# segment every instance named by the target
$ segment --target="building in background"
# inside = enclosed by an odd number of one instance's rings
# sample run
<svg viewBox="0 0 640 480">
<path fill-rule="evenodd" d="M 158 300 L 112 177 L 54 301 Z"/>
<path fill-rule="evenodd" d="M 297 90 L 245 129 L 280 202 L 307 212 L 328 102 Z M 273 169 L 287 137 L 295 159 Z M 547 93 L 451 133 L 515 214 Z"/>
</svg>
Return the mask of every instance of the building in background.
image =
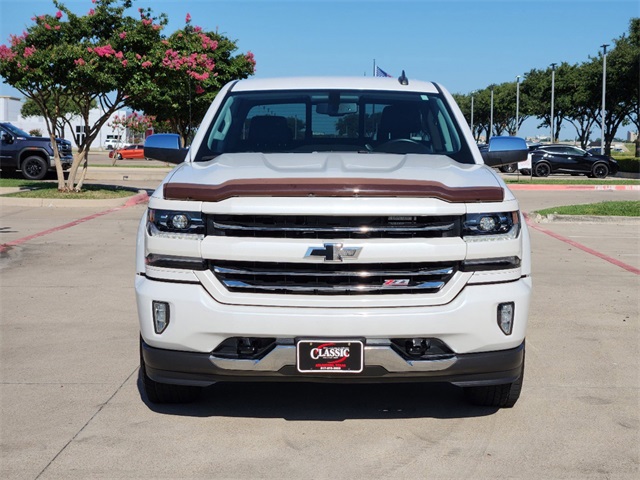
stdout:
<svg viewBox="0 0 640 480">
<path fill-rule="evenodd" d="M 23 104 L 23 100 L 19 98 L 11 96 L 0 96 L 0 122 L 8 122 L 27 132 L 34 130 L 39 130 L 44 137 L 48 134 L 44 117 L 23 117 L 20 112 Z M 127 139 L 127 133 L 108 126 L 112 121 L 107 121 L 99 132 L 92 146 L 93 149 L 106 148 L 108 144 L 112 143 L 114 139 L 119 137 L 123 139 Z M 72 131 L 65 130 L 64 136 L 68 139 L 77 142 L 85 135 L 84 129 L 84 125 L 80 117 L 76 117 L 71 120 Z M 101 115 L 101 110 L 97 108 L 90 111 L 90 124 L 95 123 Z M 126 114 L 125 110 L 115 112 L 111 117 L 121 116 Z"/>
</svg>

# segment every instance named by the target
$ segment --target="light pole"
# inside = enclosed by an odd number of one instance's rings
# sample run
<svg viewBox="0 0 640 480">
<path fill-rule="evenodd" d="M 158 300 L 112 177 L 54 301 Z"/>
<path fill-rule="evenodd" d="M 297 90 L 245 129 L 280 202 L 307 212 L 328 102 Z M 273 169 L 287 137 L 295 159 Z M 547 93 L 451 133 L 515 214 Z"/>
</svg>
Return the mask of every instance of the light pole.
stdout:
<svg viewBox="0 0 640 480">
<path fill-rule="evenodd" d="M 520 75 L 516 76 L 517 83 L 516 84 L 516 117 L 515 132 L 515 136 L 518 136 L 519 124 L 519 112 L 520 92 L 519 94 L 520 86 L 520 77 L 521 79 Z"/>
<path fill-rule="evenodd" d="M 474 118 L 474 96 L 476 92 L 472 91 L 470 95 L 471 95 L 471 109 L 470 124 L 470 128 L 475 141 L 474 128 L 473 130 Z"/>
<path fill-rule="evenodd" d="M 552 73 L 552 79 L 551 102 L 551 115 L 550 119 L 551 141 L 552 145 L 555 141 L 554 128 L 554 97 L 555 91 L 554 93 L 555 87 L 555 71 L 556 63 L 551 63 Z"/>
<path fill-rule="evenodd" d="M 608 44 L 604 44 L 600 46 L 603 48 L 603 82 L 602 99 L 601 122 L 601 145 L 600 152 L 603 156 L 605 152 L 605 113 L 606 83 L 606 55 Z"/>
<path fill-rule="evenodd" d="M 487 138 L 487 144 L 493 133 L 493 120 L 494 98 L 494 85 L 489 86 L 491 90 L 490 103 L 490 123 L 489 130 Z"/>
</svg>

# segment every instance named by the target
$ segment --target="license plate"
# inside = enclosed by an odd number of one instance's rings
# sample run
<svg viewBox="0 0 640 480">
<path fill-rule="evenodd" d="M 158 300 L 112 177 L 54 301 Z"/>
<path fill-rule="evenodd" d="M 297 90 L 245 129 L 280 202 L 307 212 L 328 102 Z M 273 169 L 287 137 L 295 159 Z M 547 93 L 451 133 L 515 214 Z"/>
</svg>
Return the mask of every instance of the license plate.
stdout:
<svg viewBox="0 0 640 480">
<path fill-rule="evenodd" d="M 363 342 L 356 340 L 339 341 L 335 340 L 300 340 L 297 344 L 297 368 L 300 373 L 359 373 L 363 371 Z"/>
</svg>

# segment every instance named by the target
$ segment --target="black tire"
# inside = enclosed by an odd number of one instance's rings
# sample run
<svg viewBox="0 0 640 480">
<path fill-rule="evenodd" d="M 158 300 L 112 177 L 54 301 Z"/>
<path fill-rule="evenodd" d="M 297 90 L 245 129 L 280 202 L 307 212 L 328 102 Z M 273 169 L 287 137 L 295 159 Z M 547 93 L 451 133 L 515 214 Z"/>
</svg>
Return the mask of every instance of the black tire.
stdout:
<svg viewBox="0 0 640 480">
<path fill-rule="evenodd" d="M 518 172 L 521 172 L 519 173 L 526 176 L 530 176 L 531 174 L 531 170 L 527 169 L 522 169 Z"/>
<path fill-rule="evenodd" d="M 504 166 L 499 167 L 499 170 L 504 173 L 513 173 L 517 171 L 517 164 L 513 163 L 515 164 L 502 165 Z"/>
<path fill-rule="evenodd" d="M 533 170 L 534 176 L 539 177 L 548 177 L 551 173 L 551 166 L 546 162 L 540 162 L 535 165 Z"/>
<path fill-rule="evenodd" d="M 466 387 L 464 390 L 465 396 L 469 402 L 475 405 L 482 406 L 504 408 L 512 408 L 517 401 L 520 395 L 523 383 L 525 362 L 524 364 L 524 357 L 520 376 L 515 382 L 507 384 L 472 387 Z"/>
<path fill-rule="evenodd" d="M 25 179 L 30 180 L 42 180 L 47 175 L 48 169 L 48 165 L 45 159 L 41 157 L 37 156 L 29 156 L 22 162 L 21 167 L 22 175 Z"/>
<path fill-rule="evenodd" d="M 145 392 L 149 401 L 155 404 L 174 403 L 189 403 L 195 401 L 200 395 L 202 388 L 200 387 L 178 385 L 168 384 L 157 382 L 148 377 L 146 373 L 146 369 L 141 350 L 140 353 L 140 373 Z"/>
<path fill-rule="evenodd" d="M 609 175 L 610 171 L 608 166 L 604 163 L 597 163 L 593 166 L 591 174 L 595 178 L 603 179 L 605 178 Z"/>
<path fill-rule="evenodd" d="M 118 160 L 122 160 L 123 157 L 122 156 L 120 153 L 118 153 L 115 156 L 117 161 Z"/>
</svg>

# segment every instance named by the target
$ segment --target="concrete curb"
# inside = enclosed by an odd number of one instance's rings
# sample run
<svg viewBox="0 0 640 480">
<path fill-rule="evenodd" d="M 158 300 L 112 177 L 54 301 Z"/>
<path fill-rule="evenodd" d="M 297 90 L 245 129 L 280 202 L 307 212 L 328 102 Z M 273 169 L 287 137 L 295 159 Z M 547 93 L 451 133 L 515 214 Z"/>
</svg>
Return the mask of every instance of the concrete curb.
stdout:
<svg viewBox="0 0 640 480">
<path fill-rule="evenodd" d="M 578 185 L 560 184 L 526 184 L 508 183 L 507 186 L 510 190 L 530 190 L 553 191 L 622 191 L 640 191 L 640 185 L 618 185 L 614 184 L 608 185 L 588 185 L 582 184 Z"/>
<path fill-rule="evenodd" d="M 128 207 L 148 201 L 148 193 L 144 190 L 140 190 L 138 193 L 129 197 L 123 197 L 111 199 L 82 200 L 72 199 L 25 198 L 7 197 L 0 197 L 0 207 L 6 206 L 43 207 L 55 208 L 66 207 L 82 208 L 87 207 L 110 208 L 122 206 Z"/>
<path fill-rule="evenodd" d="M 570 223 L 593 224 L 605 224 L 628 225 L 640 225 L 640 217 L 610 216 L 577 215 L 565 215 L 555 214 L 541 215 L 535 212 L 531 214 L 528 214 L 528 218 L 537 223 Z"/>
</svg>

